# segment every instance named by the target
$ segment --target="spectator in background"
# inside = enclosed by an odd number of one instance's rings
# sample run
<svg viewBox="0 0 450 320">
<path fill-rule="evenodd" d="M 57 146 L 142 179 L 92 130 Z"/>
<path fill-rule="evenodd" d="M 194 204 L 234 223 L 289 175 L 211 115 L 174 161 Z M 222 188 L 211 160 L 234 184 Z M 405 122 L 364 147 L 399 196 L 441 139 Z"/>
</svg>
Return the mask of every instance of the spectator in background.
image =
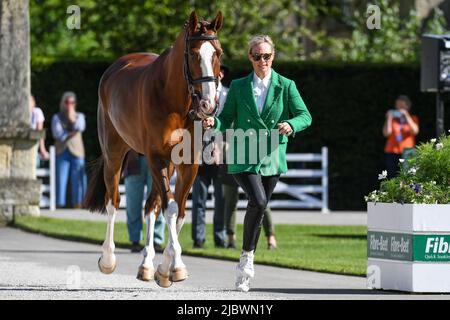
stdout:
<svg viewBox="0 0 450 320">
<path fill-rule="evenodd" d="M 35 99 L 33 95 L 30 95 L 29 100 L 29 104 L 31 120 L 31 128 L 34 130 L 44 130 L 44 123 L 45 119 L 44 115 L 42 111 L 39 107 L 36 107 Z M 40 160 L 45 160 L 45 161 L 49 160 L 49 154 L 45 146 L 45 136 L 39 140 L 37 159 L 37 167 L 41 166 L 40 165 Z"/>
<path fill-rule="evenodd" d="M 56 182 L 57 192 L 56 199 L 58 207 L 66 207 L 66 191 L 70 173 L 71 199 L 71 204 L 73 208 L 80 208 L 83 200 L 87 182 L 85 171 L 85 153 L 82 134 L 86 127 L 85 118 L 84 114 L 76 111 L 76 95 L 72 92 L 65 92 L 62 96 L 60 103 L 60 109 L 59 113 L 55 114 L 52 119 L 52 133 L 55 141 L 56 157 Z"/>
<path fill-rule="evenodd" d="M 144 187 L 147 186 L 147 193 L 145 200 L 152 189 L 152 176 L 145 157 L 131 149 L 127 154 L 124 164 L 124 169 L 123 174 L 125 182 L 126 204 L 127 222 L 127 226 L 130 242 L 132 242 L 131 252 L 140 252 L 142 248 L 139 243 L 142 238 L 143 215 L 142 217 L 144 194 Z M 154 239 L 154 248 L 156 252 L 162 252 L 163 250 L 165 221 L 163 215 L 164 214 L 159 214 L 155 222 Z"/>
<path fill-rule="evenodd" d="M 388 110 L 386 114 L 386 119 L 383 128 L 383 134 L 387 139 L 384 150 L 385 154 L 385 161 L 388 177 L 389 178 L 396 176 L 399 170 L 399 159 L 403 157 L 402 154 L 407 150 L 415 147 L 415 137 L 419 132 L 419 119 L 414 115 L 410 115 L 411 105 L 411 100 L 405 95 L 399 95 L 395 102 L 395 109 Z"/>
<path fill-rule="evenodd" d="M 219 164 L 201 164 L 199 168 L 196 178 L 193 185 L 192 194 L 192 238 L 194 248 L 202 248 L 206 239 L 205 230 L 205 219 L 206 203 L 208 195 L 208 189 L 211 183 L 214 185 L 214 198 L 215 202 L 214 207 L 213 225 L 215 246 L 225 248 L 224 202 L 224 198 L 222 184 L 218 176 Z M 221 64 L 219 76 L 219 83 L 217 89 L 218 107 L 216 113 L 220 115 L 226 100 L 226 96 L 228 92 L 228 88 L 222 85 L 221 80 L 228 74 L 229 68 Z M 205 147 L 214 140 L 207 142 L 205 140 Z M 216 148 L 214 152 L 220 152 Z"/>
</svg>

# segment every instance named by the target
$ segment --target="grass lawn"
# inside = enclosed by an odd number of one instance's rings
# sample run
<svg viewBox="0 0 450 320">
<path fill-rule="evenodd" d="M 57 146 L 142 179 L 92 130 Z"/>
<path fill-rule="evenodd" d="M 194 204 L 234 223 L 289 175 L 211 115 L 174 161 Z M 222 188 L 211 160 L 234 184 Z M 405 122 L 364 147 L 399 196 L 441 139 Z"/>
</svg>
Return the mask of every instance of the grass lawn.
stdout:
<svg viewBox="0 0 450 320">
<path fill-rule="evenodd" d="M 255 260 L 256 263 L 324 272 L 363 276 L 366 272 L 367 248 L 366 236 L 367 230 L 366 226 L 329 226 L 307 225 L 281 225 L 276 225 L 276 231 L 278 246 L 278 250 L 270 251 L 266 249 L 266 240 L 262 231 Z M 39 217 L 17 217 L 14 223 L 14 227 L 58 238 L 102 244 L 104 240 L 106 227 L 106 222 L 99 222 Z M 218 249 L 214 247 L 212 235 L 212 225 L 207 225 L 207 237 L 204 249 L 192 249 L 191 224 L 185 224 L 181 232 L 180 239 L 183 250 L 183 254 L 218 258 L 238 261 L 240 250 L 224 249 Z M 125 223 L 117 222 L 115 226 L 115 243 L 117 247 L 130 247 Z M 238 225 L 237 238 L 237 244 L 241 243 L 242 231 L 242 225 Z"/>
</svg>

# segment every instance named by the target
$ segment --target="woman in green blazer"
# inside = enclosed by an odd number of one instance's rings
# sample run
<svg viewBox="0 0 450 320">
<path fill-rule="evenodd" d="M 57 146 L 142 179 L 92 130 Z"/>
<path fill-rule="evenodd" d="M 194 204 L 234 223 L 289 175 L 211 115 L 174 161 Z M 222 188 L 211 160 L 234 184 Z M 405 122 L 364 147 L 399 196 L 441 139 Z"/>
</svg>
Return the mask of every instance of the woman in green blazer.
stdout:
<svg viewBox="0 0 450 320">
<path fill-rule="evenodd" d="M 202 122 L 204 127 L 213 127 L 220 131 L 226 131 L 226 139 L 230 144 L 227 154 L 228 171 L 247 194 L 248 202 L 244 223 L 243 249 L 236 271 L 236 289 L 243 291 L 248 291 L 250 278 L 254 277 L 253 259 L 261 228 L 264 212 L 281 174 L 287 171 L 286 154 L 287 137 L 292 136 L 311 125 L 311 116 L 302 99 L 293 81 L 280 75 L 271 68 L 275 53 L 273 41 L 266 34 L 253 37 L 250 41 L 248 57 L 252 64 L 254 72 L 243 78 L 232 81 L 222 113 L 217 117 L 209 117 Z"/>
</svg>

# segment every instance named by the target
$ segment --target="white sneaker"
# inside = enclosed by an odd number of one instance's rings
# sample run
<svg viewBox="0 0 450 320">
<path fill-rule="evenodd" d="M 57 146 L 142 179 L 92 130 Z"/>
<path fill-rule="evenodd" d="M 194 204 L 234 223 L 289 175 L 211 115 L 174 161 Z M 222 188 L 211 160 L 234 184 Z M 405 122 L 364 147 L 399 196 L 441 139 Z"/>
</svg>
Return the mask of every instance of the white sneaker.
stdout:
<svg viewBox="0 0 450 320">
<path fill-rule="evenodd" d="M 250 278 L 241 276 L 237 276 L 236 279 L 235 286 L 238 291 L 247 292 L 249 291 L 250 287 Z"/>
<path fill-rule="evenodd" d="M 236 274 L 237 276 L 253 278 L 254 276 L 254 264 L 253 266 L 254 256 L 253 251 L 242 251 L 239 263 L 236 269 Z"/>
</svg>

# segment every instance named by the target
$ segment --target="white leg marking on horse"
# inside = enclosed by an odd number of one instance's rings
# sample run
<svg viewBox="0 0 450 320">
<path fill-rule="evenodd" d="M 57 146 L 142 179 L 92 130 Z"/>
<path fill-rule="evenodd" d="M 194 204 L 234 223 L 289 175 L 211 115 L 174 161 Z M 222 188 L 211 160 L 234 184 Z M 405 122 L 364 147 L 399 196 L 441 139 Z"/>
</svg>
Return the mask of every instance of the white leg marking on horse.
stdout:
<svg viewBox="0 0 450 320">
<path fill-rule="evenodd" d="M 116 263 L 116 259 L 114 253 L 115 248 L 114 239 L 114 227 L 116 210 L 112 203 L 110 199 L 106 207 L 108 218 L 108 220 L 105 240 L 102 246 L 102 251 L 101 264 L 108 268 L 114 267 Z"/>
<path fill-rule="evenodd" d="M 164 212 L 164 214 L 168 228 L 169 234 L 169 238 L 168 243 L 164 251 L 163 256 L 163 260 L 159 267 L 159 271 L 164 275 L 168 275 L 171 268 L 186 267 L 182 261 L 181 256 L 181 247 L 178 240 L 177 228 L 176 226 L 177 224 L 178 206 L 174 199 L 170 199 L 167 208 Z"/>
<path fill-rule="evenodd" d="M 146 244 L 143 251 L 143 260 L 141 265 L 147 268 L 151 268 L 152 270 L 154 267 L 153 262 L 154 256 L 155 258 L 154 241 L 154 233 L 156 217 L 154 210 L 148 214 L 147 219 L 147 225 Z"/>
<path fill-rule="evenodd" d="M 200 65 L 202 72 L 202 77 L 210 76 L 214 76 L 212 62 L 212 57 L 215 51 L 215 49 L 212 44 L 208 40 L 201 45 L 199 52 L 201 58 Z M 202 96 L 205 100 L 209 100 L 212 106 L 215 102 L 216 91 L 216 87 L 214 82 L 202 82 Z"/>
<path fill-rule="evenodd" d="M 176 228 L 177 232 L 178 236 L 179 235 L 182 228 L 184 224 L 185 218 L 185 217 L 181 218 L 177 218 Z"/>
</svg>

